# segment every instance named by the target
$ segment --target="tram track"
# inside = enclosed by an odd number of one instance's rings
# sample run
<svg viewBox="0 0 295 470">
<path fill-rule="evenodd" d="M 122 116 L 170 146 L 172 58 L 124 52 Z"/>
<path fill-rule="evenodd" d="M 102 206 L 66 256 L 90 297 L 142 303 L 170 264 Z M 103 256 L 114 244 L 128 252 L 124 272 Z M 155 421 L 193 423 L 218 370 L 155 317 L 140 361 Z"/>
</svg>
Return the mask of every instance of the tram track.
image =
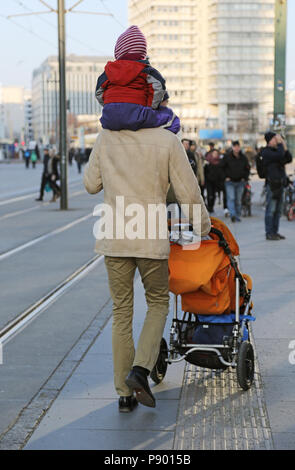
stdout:
<svg viewBox="0 0 295 470">
<path fill-rule="evenodd" d="M 0 221 L 3 220 L 20 215 L 22 215 L 33 211 L 38 209 L 49 205 L 50 204 L 49 200 L 48 202 L 44 202 L 43 204 L 39 204 L 33 207 L 28 208 L 2 215 L 1 217 L 0 215 Z M 77 191 L 69 195 L 69 198 L 75 197 L 79 195 L 86 194 L 84 189 L 80 191 Z"/>
<path fill-rule="evenodd" d="M 17 193 L 9 195 L 12 196 L 7 199 L 0 200 L 0 206 L 2 206 L 14 203 L 20 202 L 27 199 L 31 198 L 34 194 L 38 194 L 39 192 L 39 188 L 36 188 L 38 189 L 25 191 L 21 194 Z M 71 187 L 79 184 L 82 182 L 80 178 L 79 180 L 76 180 L 69 182 L 69 187 Z"/>
<path fill-rule="evenodd" d="M 38 300 L 28 308 L 6 324 L 0 331 L 0 347 L 1 347 L 21 331 L 40 314 L 43 312 L 75 284 L 77 283 L 103 261 L 103 255 L 96 255 L 76 270 L 64 280 L 44 296 Z"/>
<path fill-rule="evenodd" d="M 71 222 L 67 224 L 35 238 L 27 242 L 7 251 L 0 254 L 0 262 L 9 257 L 24 250 L 37 244 L 45 240 L 63 232 L 88 219 L 94 215 L 90 213 Z"/>
</svg>

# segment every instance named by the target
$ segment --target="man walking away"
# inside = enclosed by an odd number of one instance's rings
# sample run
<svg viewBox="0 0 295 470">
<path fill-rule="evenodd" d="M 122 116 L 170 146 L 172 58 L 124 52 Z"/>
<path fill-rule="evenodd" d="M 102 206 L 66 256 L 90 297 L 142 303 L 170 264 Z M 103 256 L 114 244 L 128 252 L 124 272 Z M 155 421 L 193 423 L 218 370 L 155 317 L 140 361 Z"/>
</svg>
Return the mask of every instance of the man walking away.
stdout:
<svg viewBox="0 0 295 470">
<path fill-rule="evenodd" d="M 224 185 L 224 174 L 223 170 L 220 165 L 221 160 L 219 151 L 215 149 L 212 153 L 208 154 L 207 159 L 208 163 L 205 167 L 206 193 L 207 191 L 207 208 L 210 214 L 214 212 L 214 207 L 216 198 L 216 194 L 222 190 Z"/>
<path fill-rule="evenodd" d="M 60 155 L 55 153 L 55 151 L 50 152 L 50 157 L 48 163 L 48 181 L 53 192 L 53 196 L 50 202 L 54 202 L 59 198 L 61 194 L 61 190 L 59 186 L 55 183 L 59 180 L 59 173 L 58 168 L 60 161 Z"/>
<path fill-rule="evenodd" d="M 232 222 L 241 221 L 242 197 L 246 181 L 248 180 L 250 172 L 250 166 L 247 157 L 242 153 L 239 141 L 234 141 L 232 145 L 232 149 L 229 153 L 225 155 L 220 164 L 224 171 L 225 177 L 225 185 L 227 200 L 227 207 L 229 211 Z"/>
<path fill-rule="evenodd" d="M 211 223 L 200 192 L 199 186 L 181 142 L 176 135 L 161 128 L 150 129 L 111 131 L 104 128 L 99 134 L 84 173 L 84 184 L 88 193 L 95 194 L 104 189 L 104 204 L 113 210 L 107 236 L 97 238 L 96 251 L 104 255 L 108 275 L 110 291 L 113 302 L 113 318 L 112 337 L 115 387 L 119 397 L 119 412 L 131 412 L 138 402 L 146 406 L 155 407 L 155 399 L 149 387 L 148 376 L 156 362 L 169 308 L 168 262 L 170 248 L 167 233 L 166 197 L 169 183 L 172 183 L 179 204 L 187 204 L 191 217 L 194 204 L 200 205 L 201 213 L 200 228 L 194 223 L 194 231 L 205 237 L 210 231 Z M 136 350 L 134 346 L 132 326 L 134 296 L 133 285 L 136 268 L 138 269 L 144 286 L 148 309 Z M 127 209 L 132 206 L 140 208 L 135 225 L 143 230 L 140 236 L 129 236 L 131 219 L 127 215 Z M 149 216 L 150 210 L 153 206 L 165 208 L 156 226 L 162 226 L 165 231 L 165 238 L 156 230 L 149 231 L 154 225 Z"/>
<path fill-rule="evenodd" d="M 29 168 L 31 153 L 29 149 L 26 149 L 26 150 L 24 154 L 25 161 L 26 167 L 27 168 Z"/>
<path fill-rule="evenodd" d="M 283 201 L 283 197 L 284 187 L 287 181 L 287 177 L 285 169 L 285 165 L 292 162 L 292 157 L 283 138 L 279 135 L 272 132 L 265 133 L 265 138 L 267 145 L 261 152 L 265 170 L 266 182 L 266 199 L 265 224 L 266 240 L 281 240 L 286 238 L 283 235 L 279 234 L 279 224 Z"/>
<path fill-rule="evenodd" d="M 36 200 L 37 201 L 43 201 L 45 187 L 48 181 L 49 174 L 48 171 L 48 164 L 50 156 L 49 157 L 49 152 L 48 148 L 44 148 L 43 169 L 41 182 L 39 199 L 38 197 Z"/>
</svg>

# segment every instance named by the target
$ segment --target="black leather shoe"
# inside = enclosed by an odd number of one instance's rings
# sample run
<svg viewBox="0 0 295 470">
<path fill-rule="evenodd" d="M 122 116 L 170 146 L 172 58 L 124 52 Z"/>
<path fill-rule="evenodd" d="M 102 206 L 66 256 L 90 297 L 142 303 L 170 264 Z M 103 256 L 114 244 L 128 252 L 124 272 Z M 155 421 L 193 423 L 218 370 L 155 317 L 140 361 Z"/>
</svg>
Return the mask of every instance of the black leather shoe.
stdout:
<svg viewBox="0 0 295 470">
<path fill-rule="evenodd" d="M 144 374 L 134 370 L 132 370 L 125 381 L 126 385 L 131 389 L 135 391 L 137 401 L 143 405 L 154 408 L 156 405 L 156 401 L 150 389 L 148 382 L 147 376 Z"/>
<path fill-rule="evenodd" d="M 279 235 L 275 234 L 267 234 L 266 236 L 266 240 L 277 241 L 281 239 Z"/>
<path fill-rule="evenodd" d="M 133 410 L 137 405 L 138 403 L 135 397 L 133 396 L 129 396 L 127 397 L 120 397 L 119 400 L 119 412 L 126 413 L 133 411 Z"/>
<path fill-rule="evenodd" d="M 286 237 L 278 233 L 276 234 L 281 240 L 285 240 L 286 238 Z"/>
<path fill-rule="evenodd" d="M 36 199 L 34 200 L 36 201 L 43 201 L 43 198 L 38 198 Z"/>
</svg>

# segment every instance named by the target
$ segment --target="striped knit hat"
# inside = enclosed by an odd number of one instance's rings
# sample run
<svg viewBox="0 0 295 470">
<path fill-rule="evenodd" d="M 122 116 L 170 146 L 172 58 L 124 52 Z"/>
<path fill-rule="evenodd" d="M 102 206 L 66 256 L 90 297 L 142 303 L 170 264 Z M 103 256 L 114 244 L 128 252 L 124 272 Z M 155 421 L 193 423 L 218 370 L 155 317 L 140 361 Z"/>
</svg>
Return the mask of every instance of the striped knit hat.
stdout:
<svg viewBox="0 0 295 470">
<path fill-rule="evenodd" d="M 145 38 L 143 34 L 137 26 L 133 25 L 134 26 L 129 27 L 125 32 L 120 35 L 116 43 L 114 53 L 116 61 L 122 58 L 137 60 L 144 60 L 147 55 L 147 43 Z"/>
</svg>

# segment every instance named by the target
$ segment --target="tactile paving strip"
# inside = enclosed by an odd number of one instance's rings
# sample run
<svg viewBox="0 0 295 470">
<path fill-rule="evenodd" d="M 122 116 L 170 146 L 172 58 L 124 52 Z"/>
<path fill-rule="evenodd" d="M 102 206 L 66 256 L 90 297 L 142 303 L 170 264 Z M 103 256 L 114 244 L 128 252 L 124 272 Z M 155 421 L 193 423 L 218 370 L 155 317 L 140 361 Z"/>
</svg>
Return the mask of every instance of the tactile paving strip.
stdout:
<svg viewBox="0 0 295 470">
<path fill-rule="evenodd" d="M 269 450 L 273 449 L 273 441 L 267 413 L 259 371 L 255 373 L 255 378 L 250 390 L 244 392 L 238 385 L 235 369 L 228 369 L 222 372 L 199 368 L 187 363 L 184 375 L 184 380 L 175 435 L 174 449 L 181 450 Z"/>
</svg>

